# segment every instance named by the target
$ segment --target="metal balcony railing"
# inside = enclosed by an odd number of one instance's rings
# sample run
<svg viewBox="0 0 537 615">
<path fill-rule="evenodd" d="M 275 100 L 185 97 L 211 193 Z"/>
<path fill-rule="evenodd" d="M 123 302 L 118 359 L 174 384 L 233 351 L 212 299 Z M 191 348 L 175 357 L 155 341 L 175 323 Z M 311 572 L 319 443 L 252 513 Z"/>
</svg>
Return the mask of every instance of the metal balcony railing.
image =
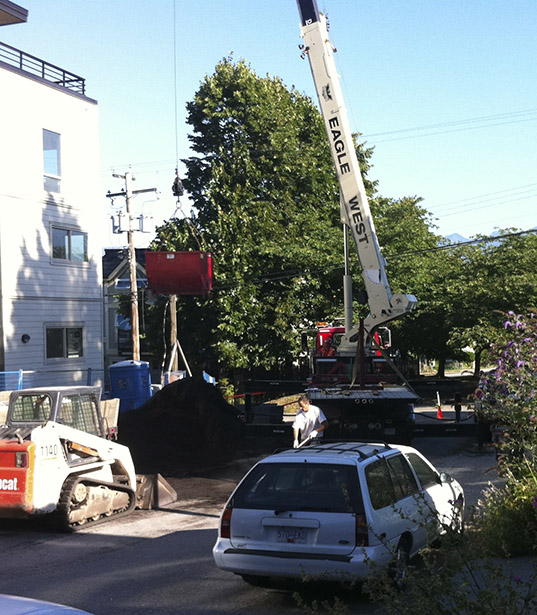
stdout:
<svg viewBox="0 0 537 615">
<path fill-rule="evenodd" d="M 82 95 L 85 95 L 85 79 L 63 69 L 24 52 L 4 43 L 0 43 L 0 62 L 13 66 L 25 72 L 38 77 L 44 80 Z"/>
</svg>

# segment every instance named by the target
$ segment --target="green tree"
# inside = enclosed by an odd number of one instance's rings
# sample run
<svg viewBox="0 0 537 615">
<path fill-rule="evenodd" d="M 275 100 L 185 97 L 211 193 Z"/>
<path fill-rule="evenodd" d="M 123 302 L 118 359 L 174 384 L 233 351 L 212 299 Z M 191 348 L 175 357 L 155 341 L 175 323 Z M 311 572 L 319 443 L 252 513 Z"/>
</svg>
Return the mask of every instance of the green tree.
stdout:
<svg viewBox="0 0 537 615">
<path fill-rule="evenodd" d="M 333 268 L 342 261 L 337 185 L 320 115 L 313 102 L 293 89 L 288 90 L 277 77 L 260 78 L 244 63 L 225 59 L 218 64 L 214 74 L 205 78 L 194 98 L 187 106 L 192 133 L 189 137 L 195 154 L 184 161 L 188 170 L 183 183 L 193 202 L 192 222 L 173 220 L 159 229 L 155 245 L 157 249 L 202 249 L 212 252 L 215 265 L 215 285 L 210 302 L 205 302 L 201 320 L 194 320 L 199 301 L 182 302 L 181 312 L 190 323 L 202 324 L 203 332 L 192 333 L 200 347 L 210 348 L 220 364 L 236 368 L 269 368 L 296 355 L 299 347 L 299 330 L 331 312 L 340 295 L 340 272 Z"/>
<path fill-rule="evenodd" d="M 534 265 L 537 254 L 537 237 L 532 233 L 527 234 L 513 229 L 498 232 L 498 239 L 492 241 L 488 238 L 478 236 L 475 243 L 459 249 L 461 261 L 455 292 L 456 316 L 450 338 L 451 348 L 470 346 L 475 350 L 475 371 L 477 375 L 481 367 L 481 357 L 499 337 L 503 327 L 503 321 L 498 313 L 512 310 L 520 312 L 537 303 L 537 278 Z"/>
<path fill-rule="evenodd" d="M 440 250 L 432 248 L 421 253 L 418 264 L 414 268 L 414 291 L 419 301 L 417 311 L 398 324 L 403 345 L 416 356 L 438 360 L 438 375 L 443 378 L 446 360 L 454 354 L 449 344 L 452 330 L 456 323 L 457 311 L 457 294 L 458 278 L 460 274 L 461 260 L 453 250 Z"/>
<path fill-rule="evenodd" d="M 215 288 L 210 299 L 186 298 L 180 302 L 179 320 L 182 341 L 193 356 L 201 349 L 222 367 L 271 369 L 291 365 L 299 352 L 300 332 L 311 327 L 315 321 L 342 317 L 343 240 L 339 213 L 339 192 L 321 115 L 310 99 L 287 87 L 276 77 L 259 77 L 242 61 L 235 63 L 230 58 L 220 61 L 213 75 L 205 77 L 187 111 L 193 155 L 184 161 L 188 170 L 183 182 L 194 204 L 190 220 L 173 219 L 159 229 L 153 248 L 173 250 L 201 249 L 213 252 L 215 265 Z M 373 150 L 353 136 L 383 251 L 388 258 L 388 275 L 393 292 L 412 292 L 420 297 L 415 281 L 429 276 L 421 271 L 429 262 L 425 252 L 438 243 L 428 213 L 421 207 L 419 198 L 387 199 L 377 193 L 377 183 L 369 179 Z M 351 253 L 356 292 L 360 289 L 362 274 L 356 254 Z M 411 330 L 402 338 L 408 349 L 413 349 Z M 365 315 L 368 307 L 355 304 L 356 316 Z M 154 309 L 162 315 L 162 304 Z"/>
<path fill-rule="evenodd" d="M 522 310 L 536 303 L 537 281 L 533 264 L 537 255 L 537 237 L 533 234 L 522 234 L 512 229 L 500 232 L 498 240 L 477 236 L 471 244 L 461 245 L 439 244 L 435 249 L 433 245 L 420 257 L 419 262 L 413 261 L 409 273 L 414 276 L 412 286 L 419 299 L 419 307 L 416 314 L 398 324 L 403 344 L 417 355 L 439 360 L 438 376 L 444 376 L 445 362 L 448 358 L 460 359 L 464 357 L 460 349 L 469 346 L 473 348 L 475 357 L 475 371 L 479 374 L 482 354 L 487 351 L 497 338 L 502 325 L 497 311 Z"/>
</svg>

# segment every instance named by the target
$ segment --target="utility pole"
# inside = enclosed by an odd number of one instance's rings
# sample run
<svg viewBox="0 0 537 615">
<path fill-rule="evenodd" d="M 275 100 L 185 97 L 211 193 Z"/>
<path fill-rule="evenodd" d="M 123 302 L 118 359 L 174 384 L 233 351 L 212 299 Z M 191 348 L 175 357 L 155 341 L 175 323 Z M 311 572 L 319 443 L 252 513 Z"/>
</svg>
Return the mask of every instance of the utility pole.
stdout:
<svg viewBox="0 0 537 615">
<path fill-rule="evenodd" d="M 133 360 L 140 361 L 139 323 L 138 300 L 137 275 L 136 268 L 137 266 L 132 227 L 129 223 L 129 230 L 127 231 L 128 245 L 128 256 L 130 279 L 131 324 Z M 124 177 L 125 181 L 126 203 L 126 214 L 130 222 L 131 207 L 130 209 L 132 195 L 131 186 L 131 172 L 126 172 Z"/>
<path fill-rule="evenodd" d="M 123 175 L 113 173 L 113 177 L 124 179 L 125 183 L 125 188 L 122 192 L 113 194 L 108 192 L 107 197 L 112 198 L 120 196 L 125 198 L 126 207 L 128 250 L 128 257 L 130 280 L 131 325 L 132 345 L 132 352 L 133 360 L 140 361 L 139 320 L 138 299 L 137 276 L 136 270 L 137 266 L 133 235 L 134 231 L 132 222 L 133 218 L 131 215 L 131 200 L 136 194 L 151 192 L 156 192 L 156 188 L 138 190 L 134 191 L 131 188 L 131 182 L 135 180 L 131 172 L 127 172 Z M 139 217 L 140 222 L 138 230 L 143 232 L 143 216 Z M 121 217 L 117 232 L 125 232 L 121 225 Z"/>
<path fill-rule="evenodd" d="M 175 294 L 170 296 L 170 346 L 173 348 L 177 343 L 177 297 Z M 174 354 L 172 363 L 171 368 L 172 372 L 178 370 L 178 358 L 177 353 Z"/>
</svg>

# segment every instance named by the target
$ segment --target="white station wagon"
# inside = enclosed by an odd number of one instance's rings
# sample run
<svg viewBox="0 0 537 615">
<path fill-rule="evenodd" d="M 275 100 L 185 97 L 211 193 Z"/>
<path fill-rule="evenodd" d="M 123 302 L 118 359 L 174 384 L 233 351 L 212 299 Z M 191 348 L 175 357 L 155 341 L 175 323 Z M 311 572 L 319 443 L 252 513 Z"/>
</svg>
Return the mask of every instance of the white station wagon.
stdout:
<svg viewBox="0 0 537 615">
<path fill-rule="evenodd" d="M 241 481 L 229 499 L 221 515 L 218 539 L 213 549 L 214 562 L 221 569 L 241 575 L 244 580 L 255 585 L 263 585 L 272 579 L 297 579 L 310 574 L 331 580 L 365 577 L 371 570 L 367 560 L 383 567 L 396 559 L 405 563 L 449 527 L 462 531 L 464 512 L 464 496 L 462 486 L 447 474 L 438 472 L 416 449 L 407 446 L 370 443 L 344 442 L 323 444 L 284 451 L 270 456 L 257 463 Z"/>
</svg>

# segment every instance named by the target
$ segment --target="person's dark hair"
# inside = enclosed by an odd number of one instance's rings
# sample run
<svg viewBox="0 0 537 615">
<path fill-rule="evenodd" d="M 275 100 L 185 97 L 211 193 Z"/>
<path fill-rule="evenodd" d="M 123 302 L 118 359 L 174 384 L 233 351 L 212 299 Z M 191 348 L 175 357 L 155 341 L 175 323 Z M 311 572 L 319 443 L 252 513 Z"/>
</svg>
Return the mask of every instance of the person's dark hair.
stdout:
<svg viewBox="0 0 537 615">
<path fill-rule="evenodd" d="M 303 394 L 299 397 L 298 401 L 299 403 L 302 402 L 309 403 L 310 401 L 310 399 L 308 395 L 307 394 Z"/>
</svg>

